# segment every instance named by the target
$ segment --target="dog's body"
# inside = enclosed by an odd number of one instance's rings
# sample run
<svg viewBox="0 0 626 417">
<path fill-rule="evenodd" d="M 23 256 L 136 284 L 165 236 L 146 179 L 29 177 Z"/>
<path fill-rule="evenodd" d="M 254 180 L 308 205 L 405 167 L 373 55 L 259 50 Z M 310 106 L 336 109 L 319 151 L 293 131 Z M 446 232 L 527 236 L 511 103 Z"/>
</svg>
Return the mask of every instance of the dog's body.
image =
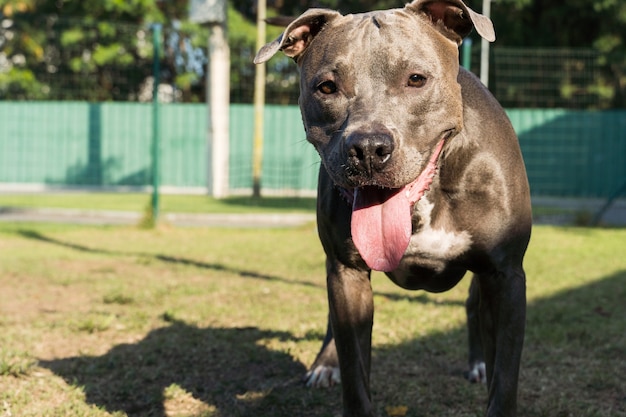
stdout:
<svg viewBox="0 0 626 417">
<path fill-rule="evenodd" d="M 469 10 L 460 0 L 417 0 L 401 9 L 344 16 L 330 10 L 312 9 L 293 21 L 279 39 L 261 49 L 255 62 L 267 61 L 278 49 L 295 58 L 301 70 L 301 108 L 308 140 L 317 148 L 322 160 L 318 191 L 318 229 L 326 255 L 330 318 L 327 337 L 307 379 L 310 385 L 324 385 L 339 380 L 337 366 L 341 374 L 345 416 L 373 416 L 369 379 L 373 309 L 370 270 L 382 270 L 402 288 L 442 292 L 456 285 L 468 269 L 475 273 L 467 305 L 470 352 L 470 379 L 487 379 L 489 395 L 488 416 L 515 415 L 518 373 L 525 327 L 525 275 L 521 264 L 530 237 L 531 215 L 528 184 L 517 138 L 502 108 L 474 76 L 458 68 L 458 45 L 474 26 L 485 39 L 495 39 L 490 20 Z"/>
</svg>

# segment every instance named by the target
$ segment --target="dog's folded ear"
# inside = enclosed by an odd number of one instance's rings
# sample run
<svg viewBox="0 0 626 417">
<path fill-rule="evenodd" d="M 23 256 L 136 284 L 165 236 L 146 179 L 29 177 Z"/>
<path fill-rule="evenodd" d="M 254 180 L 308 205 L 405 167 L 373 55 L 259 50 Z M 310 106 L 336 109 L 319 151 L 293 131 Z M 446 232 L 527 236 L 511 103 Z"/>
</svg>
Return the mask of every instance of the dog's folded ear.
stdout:
<svg viewBox="0 0 626 417">
<path fill-rule="evenodd" d="M 447 37 L 458 44 L 460 44 L 463 38 L 469 34 L 474 26 L 479 35 L 490 42 L 495 41 L 495 32 L 492 21 L 487 17 L 475 12 L 468 7 L 460 0 L 415 0 L 406 6 L 406 9 L 416 13 L 423 14 L 430 18 L 435 27 Z"/>
<path fill-rule="evenodd" d="M 277 39 L 261 48 L 254 59 L 255 64 L 266 62 L 279 50 L 283 51 L 287 56 L 297 59 L 304 51 L 313 39 L 323 28 L 327 23 L 342 15 L 336 11 L 325 9 L 310 9 L 290 23 L 283 33 Z"/>
</svg>

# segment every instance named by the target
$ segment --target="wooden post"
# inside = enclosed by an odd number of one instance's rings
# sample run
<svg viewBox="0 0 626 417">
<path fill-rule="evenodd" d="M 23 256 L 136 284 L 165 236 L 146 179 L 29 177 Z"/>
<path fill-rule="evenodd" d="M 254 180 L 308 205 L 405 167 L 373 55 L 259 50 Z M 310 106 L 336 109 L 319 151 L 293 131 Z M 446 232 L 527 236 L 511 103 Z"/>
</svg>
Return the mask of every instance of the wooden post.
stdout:
<svg viewBox="0 0 626 417">
<path fill-rule="evenodd" d="M 254 120 L 253 157 L 253 198 L 261 198 L 262 161 L 263 157 L 263 142 L 265 89 L 266 67 L 265 63 L 255 66 L 254 114 Z M 257 36 L 256 51 L 260 50 L 265 43 L 266 37 L 266 0 L 258 0 L 257 21 Z"/>
</svg>

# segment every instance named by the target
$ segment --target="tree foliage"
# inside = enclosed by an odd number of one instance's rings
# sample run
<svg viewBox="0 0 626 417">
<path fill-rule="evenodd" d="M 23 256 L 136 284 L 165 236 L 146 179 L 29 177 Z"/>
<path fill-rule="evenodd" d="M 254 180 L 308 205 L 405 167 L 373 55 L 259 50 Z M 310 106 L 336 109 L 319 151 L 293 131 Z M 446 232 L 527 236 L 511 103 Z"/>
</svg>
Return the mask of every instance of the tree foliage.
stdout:
<svg viewBox="0 0 626 417">
<path fill-rule="evenodd" d="M 150 24 L 163 23 L 165 37 L 162 80 L 176 86 L 180 101 L 204 101 L 204 70 L 207 28 L 187 22 L 188 0 L 0 0 L 0 99 L 66 99 L 74 97 L 78 89 L 82 90 L 81 100 L 138 100 L 148 86 L 152 72 L 152 48 Z M 626 107 L 626 2 L 622 0 L 565 0 L 561 2 L 546 0 L 495 0 L 490 8 L 499 39 L 494 47 L 544 47 L 593 48 L 600 53 L 595 65 L 602 67 L 602 72 L 588 89 L 601 92 L 605 100 L 602 107 Z M 231 96 L 234 102 L 251 102 L 254 70 L 251 60 L 255 53 L 255 31 L 256 0 L 230 0 L 228 4 L 229 43 L 231 47 Z M 329 7 L 345 13 L 404 6 L 405 0 L 268 0 L 269 14 L 295 16 L 310 7 Z M 268 63 L 268 95 L 275 102 L 294 102 L 296 74 L 294 65 L 287 58 L 275 58 Z M 478 12 L 481 8 L 482 0 L 467 0 L 468 5 Z M 268 40 L 279 35 L 281 28 L 268 27 Z"/>
<path fill-rule="evenodd" d="M 492 18 L 496 24 L 499 46 L 571 48 L 592 48 L 599 52 L 598 65 L 602 70 L 602 74 L 589 89 L 600 91 L 606 96 L 604 107 L 626 107 L 626 0 L 566 0 L 559 2 L 547 0 L 509 0 L 496 2 L 492 6 Z"/>
<path fill-rule="evenodd" d="M 95 101 L 108 100 L 138 100 L 150 85 L 153 52 L 151 24 L 164 24 L 165 42 L 162 47 L 165 53 L 162 63 L 164 80 L 179 84 L 183 95 L 199 85 L 204 71 L 201 66 L 190 71 L 189 62 L 198 62 L 196 51 L 199 45 L 206 45 L 206 33 L 197 26 L 187 22 L 187 0 L 158 1 L 154 0 L 61 0 L 53 2 L 42 0 L 7 0 L 0 8 L 0 98 L 21 99 L 78 99 Z"/>
</svg>

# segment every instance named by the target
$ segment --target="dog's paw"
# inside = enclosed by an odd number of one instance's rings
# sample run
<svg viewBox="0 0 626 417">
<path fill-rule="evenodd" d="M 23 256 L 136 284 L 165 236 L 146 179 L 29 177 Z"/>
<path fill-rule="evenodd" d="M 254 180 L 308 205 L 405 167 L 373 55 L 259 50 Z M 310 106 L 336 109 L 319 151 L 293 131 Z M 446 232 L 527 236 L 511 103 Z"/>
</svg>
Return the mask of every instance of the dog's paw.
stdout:
<svg viewBox="0 0 626 417">
<path fill-rule="evenodd" d="M 304 378 L 307 387 L 318 388 L 324 388 L 332 386 L 336 384 L 340 384 L 341 380 L 340 371 L 338 367 L 325 366 L 320 365 L 307 372 Z"/>
<path fill-rule="evenodd" d="M 482 362 L 475 362 L 467 374 L 467 379 L 472 383 L 486 383 L 486 367 L 485 363 L 481 361 Z"/>
</svg>

